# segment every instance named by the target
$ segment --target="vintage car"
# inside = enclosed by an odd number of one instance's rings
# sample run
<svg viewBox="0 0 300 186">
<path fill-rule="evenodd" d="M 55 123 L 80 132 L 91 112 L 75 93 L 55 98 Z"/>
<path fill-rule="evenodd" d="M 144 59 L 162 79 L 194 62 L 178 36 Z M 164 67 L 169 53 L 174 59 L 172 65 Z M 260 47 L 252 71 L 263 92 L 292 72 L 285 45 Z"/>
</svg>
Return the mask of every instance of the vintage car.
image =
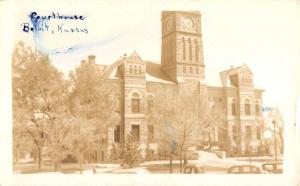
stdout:
<svg viewBox="0 0 300 186">
<path fill-rule="evenodd" d="M 264 170 L 270 173 L 277 174 L 281 174 L 283 172 L 282 169 L 282 163 L 280 162 L 276 162 L 278 163 L 266 163 L 262 165 L 263 170 Z"/>
<path fill-rule="evenodd" d="M 184 166 L 184 174 L 199 174 L 204 173 L 204 169 L 203 167 L 192 164 L 188 164 Z"/>
<path fill-rule="evenodd" d="M 236 166 L 231 166 L 227 171 L 228 174 L 263 174 L 267 173 L 266 171 L 262 170 L 259 166 L 253 165 L 234 165 Z"/>
</svg>

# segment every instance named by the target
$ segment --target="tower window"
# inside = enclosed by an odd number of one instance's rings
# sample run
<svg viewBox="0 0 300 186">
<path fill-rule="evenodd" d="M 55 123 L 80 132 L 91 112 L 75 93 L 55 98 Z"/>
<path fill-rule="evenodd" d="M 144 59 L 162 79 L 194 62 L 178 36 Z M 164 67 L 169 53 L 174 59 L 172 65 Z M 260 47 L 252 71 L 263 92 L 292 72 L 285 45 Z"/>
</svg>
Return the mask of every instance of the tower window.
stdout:
<svg viewBox="0 0 300 186">
<path fill-rule="evenodd" d="M 198 43 L 196 39 L 195 39 L 194 43 L 195 41 L 195 55 L 197 63 L 199 60 L 199 53 L 198 49 L 199 51 L 198 44 Z"/>
<path fill-rule="evenodd" d="M 186 47 L 185 40 L 182 36 L 182 43 L 183 49 L 182 47 L 183 52 L 182 50 L 183 54 L 183 58 L 185 61 L 186 57 Z"/>
<path fill-rule="evenodd" d="M 246 99 L 245 100 L 244 107 L 245 115 L 251 115 L 250 104 L 250 102 L 248 98 Z"/>
<path fill-rule="evenodd" d="M 189 46 L 189 59 L 191 62 L 192 58 L 192 45 L 190 37 L 188 40 Z"/>
<path fill-rule="evenodd" d="M 140 98 L 138 94 L 136 93 L 135 92 L 132 96 L 132 111 L 133 113 L 137 113 L 140 112 Z"/>
</svg>

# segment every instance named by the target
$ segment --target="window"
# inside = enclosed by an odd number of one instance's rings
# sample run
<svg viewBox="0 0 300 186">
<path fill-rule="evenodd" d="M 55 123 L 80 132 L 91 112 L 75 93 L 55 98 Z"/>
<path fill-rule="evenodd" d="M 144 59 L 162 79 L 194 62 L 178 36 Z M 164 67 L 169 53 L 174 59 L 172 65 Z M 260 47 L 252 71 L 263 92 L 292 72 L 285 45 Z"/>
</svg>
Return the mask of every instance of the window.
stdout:
<svg viewBox="0 0 300 186">
<path fill-rule="evenodd" d="M 142 73 L 141 66 L 137 67 L 139 68 L 139 75 L 143 74 Z"/>
<path fill-rule="evenodd" d="M 183 73 L 186 73 L 186 67 L 184 65 L 183 69 Z"/>
<path fill-rule="evenodd" d="M 138 125 L 132 125 L 132 134 L 135 140 L 138 141 L 140 140 L 140 126 Z"/>
<path fill-rule="evenodd" d="M 196 39 L 194 40 L 195 44 L 195 53 L 196 61 L 200 60 L 199 59 L 199 53 L 198 49 L 199 51 L 198 44 L 198 43 Z"/>
<path fill-rule="evenodd" d="M 250 140 L 251 138 L 251 134 L 252 136 L 251 131 L 251 127 L 250 126 L 246 126 L 246 140 Z"/>
<path fill-rule="evenodd" d="M 136 93 L 135 92 L 132 96 L 132 111 L 133 113 L 137 113 L 140 112 L 140 99 L 138 94 Z"/>
<path fill-rule="evenodd" d="M 186 47 L 185 40 L 182 36 L 182 43 L 183 49 L 182 47 L 183 52 L 182 50 L 183 54 L 183 58 L 185 61 L 186 57 Z"/>
<path fill-rule="evenodd" d="M 153 125 L 148 125 L 148 142 L 153 142 L 154 140 L 154 132 Z"/>
<path fill-rule="evenodd" d="M 190 74 L 193 74 L 193 69 L 194 68 L 190 67 Z"/>
<path fill-rule="evenodd" d="M 120 125 L 117 125 L 114 131 L 114 142 L 119 143 L 120 141 Z"/>
<path fill-rule="evenodd" d="M 245 114 L 246 115 L 250 115 L 251 114 L 250 107 L 250 102 L 248 98 L 246 99 L 245 100 L 244 106 Z"/>
<path fill-rule="evenodd" d="M 261 131 L 260 127 L 255 128 L 257 129 L 256 134 L 256 136 L 257 140 L 261 140 Z"/>
<path fill-rule="evenodd" d="M 234 116 L 236 116 L 236 104 L 234 99 L 233 98 L 231 105 L 231 109 L 233 117 Z"/>
<path fill-rule="evenodd" d="M 130 74 L 132 74 L 133 73 L 133 69 L 131 65 L 130 66 Z"/>
<path fill-rule="evenodd" d="M 260 114 L 260 108 L 258 102 L 256 102 L 255 107 L 255 111 L 257 116 L 261 115 Z"/>
<path fill-rule="evenodd" d="M 189 60 L 192 60 L 192 45 L 190 37 L 188 40 L 189 46 Z"/>
<path fill-rule="evenodd" d="M 199 68 L 196 68 L 196 74 L 199 74 Z"/>
</svg>

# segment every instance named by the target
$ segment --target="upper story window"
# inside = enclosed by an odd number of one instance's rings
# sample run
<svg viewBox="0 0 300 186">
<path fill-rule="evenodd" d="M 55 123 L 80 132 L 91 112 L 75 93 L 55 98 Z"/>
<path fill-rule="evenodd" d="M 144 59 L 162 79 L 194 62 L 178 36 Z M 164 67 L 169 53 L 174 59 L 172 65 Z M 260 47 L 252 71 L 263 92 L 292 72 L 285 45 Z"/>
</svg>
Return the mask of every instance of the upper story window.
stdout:
<svg viewBox="0 0 300 186">
<path fill-rule="evenodd" d="M 200 60 L 199 59 L 199 50 L 198 52 L 199 49 L 197 40 L 196 39 L 194 40 L 195 46 L 195 53 L 196 61 Z"/>
<path fill-rule="evenodd" d="M 136 93 L 135 92 L 132 96 L 132 112 L 135 113 L 139 113 L 140 111 L 140 98 L 138 94 Z"/>
<path fill-rule="evenodd" d="M 130 74 L 132 74 L 133 73 L 133 69 L 131 65 L 130 66 Z"/>
<path fill-rule="evenodd" d="M 231 107 L 232 115 L 235 116 L 236 114 L 236 103 L 234 99 L 233 99 L 231 103 Z"/>
<path fill-rule="evenodd" d="M 190 74 L 193 74 L 193 67 L 190 67 Z"/>
<path fill-rule="evenodd" d="M 244 107 L 245 115 L 251 115 L 250 105 L 250 101 L 247 97 L 244 102 Z"/>
<path fill-rule="evenodd" d="M 142 73 L 142 71 L 141 66 L 138 67 L 139 71 L 139 75 L 143 74 Z"/>
<path fill-rule="evenodd" d="M 183 73 L 186 73 L 186 67 L 184 65 L 183 69 Z"/>
</svg>

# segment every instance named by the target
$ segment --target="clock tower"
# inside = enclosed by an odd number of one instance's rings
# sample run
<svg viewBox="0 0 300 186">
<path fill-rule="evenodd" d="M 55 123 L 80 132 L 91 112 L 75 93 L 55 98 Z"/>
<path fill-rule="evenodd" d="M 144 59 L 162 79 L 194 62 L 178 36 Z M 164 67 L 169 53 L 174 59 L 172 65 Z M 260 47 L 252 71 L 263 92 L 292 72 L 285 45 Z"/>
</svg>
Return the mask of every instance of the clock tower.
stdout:
<svg viewBox="0 0 300 186">
<path fill-rule="evenodd" d="M 203 51 L 202 47 L 201 24 L 201 16 L 200 12 L 196 11 L 162 11 L 162 40 L 161 57 L 162 69 L 171 77 L 173 81 L 180 82 L 185 79 L 189 79 L 204 80 L 204 73 Z"/>
</svg>

